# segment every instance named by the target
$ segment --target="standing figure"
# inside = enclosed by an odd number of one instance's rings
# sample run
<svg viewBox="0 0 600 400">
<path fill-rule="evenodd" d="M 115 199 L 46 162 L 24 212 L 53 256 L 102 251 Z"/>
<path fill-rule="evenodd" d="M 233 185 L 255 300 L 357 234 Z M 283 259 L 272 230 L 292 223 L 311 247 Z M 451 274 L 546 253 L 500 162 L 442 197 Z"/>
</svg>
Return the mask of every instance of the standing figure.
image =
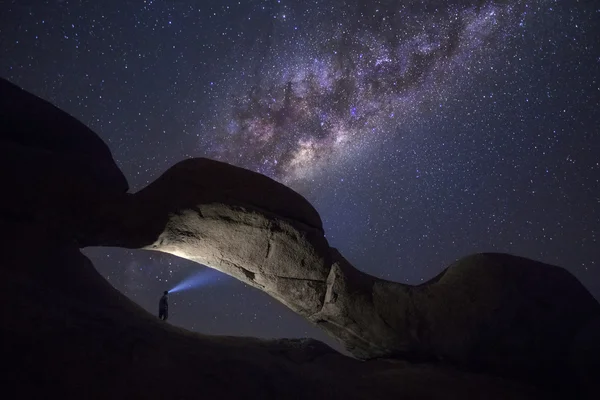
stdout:
<svg viewBox="0 0 600 400">
<path fill-rule="evenodd" d="M 159 319 L 163 320 L 167 320 L 168 316 L 168 291 L 164 291 L 163 295 L 160 299 L 159 304 Z"/>
</svg>

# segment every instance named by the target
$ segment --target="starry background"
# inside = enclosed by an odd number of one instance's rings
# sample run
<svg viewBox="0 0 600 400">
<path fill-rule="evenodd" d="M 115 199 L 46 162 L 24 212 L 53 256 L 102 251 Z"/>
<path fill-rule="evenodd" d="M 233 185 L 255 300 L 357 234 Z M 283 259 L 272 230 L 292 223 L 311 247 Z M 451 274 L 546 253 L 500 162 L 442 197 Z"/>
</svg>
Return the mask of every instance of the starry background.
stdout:
<svg viewBox="0 0 600 400">
<path fill-rule="evenodd" d="M 17 0 L 0 3 L 0 75 L 48 100 L 87 124 L 106 141 L 135 193 L 176 162 L 189 157 L 211 157 L 258 171 L 293 187 L 313 203 L 322 216 L 328 240 L 358 268 L 378 277 L 415 284 L 431 278 L 460 256 L 483 251 L 507 252 L 563 266 L 576 275 L 598 299 L 600 295 L 600 43 L 600 7 L 593 1 L 295 1 L 285 0 L 253 1 L 37 1 Z M 203 286 L 171 295 L 170 322 L 202 333 L 270 337 L 313 337 L 327 341 L 324 334 L 266 295 L 215 271 Z M 160 293 L 194 273 L 207 273 L 206 268 L 166 254 L 108 248 L 85 249 L 103 277 L 136 302 L 155 314 Z"/>
</svg>

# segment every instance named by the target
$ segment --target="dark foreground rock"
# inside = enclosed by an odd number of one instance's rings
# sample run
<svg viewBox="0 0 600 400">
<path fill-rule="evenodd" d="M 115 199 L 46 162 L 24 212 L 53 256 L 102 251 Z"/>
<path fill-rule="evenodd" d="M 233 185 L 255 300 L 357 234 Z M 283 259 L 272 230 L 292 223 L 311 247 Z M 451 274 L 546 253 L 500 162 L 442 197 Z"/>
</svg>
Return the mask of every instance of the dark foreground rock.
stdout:
<svg viewBox="0 0 600 400">
<path fill-rule="evenodd" d="M 455 398 L 518 399 L 543 398 L 544 393 L 528 385 L 489 375 L 463 372 L 451 367 L 403 362 L 370 361 L 362 362 L 341 355 L 321 343 L 311 340 L 286 340 L 270 341 L 248 338 L 207 336 L 193 333 L 163 323 L 137 306 L 109 285 L 95 270 L 89 260 L 80 253 L 75 243 L 68 246 L 53 233 L 31 226 L 15 233 L 29 235 L 33 229 L 39 242 L 34 253 L 16 239 L 3 243 L 1 251 L 7 257 L 0 271 L 0 298 L 3 304 L 2 343 L 2 359 L 5 367 L 0 379 L 4 393 L 14 393 L 16 398 L 107 399 L 196 399 L 208 398 L 227 399 L 253 398 L 262 399 L 330 399 Z"/>
<path fill-rule="evenodd" d="M 24 397 L 111 398 L 194 398 L 205 396 L 221 398 L 546 398 L 551 395 L 593 398 L 597 379 L 600 306 L 573 276 L 561 268 L 505 254 L 481 254 L 462 259 L 425 284 L 413 286 L 381 280 L 355 269 L 325 239 L 319 215 L 302 196 L 262 175 L 212 160 L 194 159 L 181 162 L 139 193 L 127 194 L 127 184 L 104 144 L 89 129 L 46 102 L 1 81 L 0 140 L 0 177 L 6 188 L 0 202 L 3 233 L 0 249 L 5 258 L 0 269 L 0 301 L 3 305 L 2 356 L 9 369 L 2 374 L 3 388 Z M 120 294 L 101 278 L 78 249 L 92 244 L 163 251 L 210 266 L 268 293 L 339 340 L 360 361 L 340 355 L 318 342 L 201 336 L 162 323 Z"/>
<path fill-rule="evenodd" d="M 83 124 L 60 109 L 3 79 L 0 79 L 0 185 L 1 189 L 0 206 L 4 220 L 37 222 L 47 225 L 55 225 L 57 229 L 72 232 L 82 232 L 87 216 L 95 213 L 95 208 L 105 203 L 104 197 L 127 193 L 128 183 L 114 161 L 107 145 L 92 131 Z"/>
</svg>

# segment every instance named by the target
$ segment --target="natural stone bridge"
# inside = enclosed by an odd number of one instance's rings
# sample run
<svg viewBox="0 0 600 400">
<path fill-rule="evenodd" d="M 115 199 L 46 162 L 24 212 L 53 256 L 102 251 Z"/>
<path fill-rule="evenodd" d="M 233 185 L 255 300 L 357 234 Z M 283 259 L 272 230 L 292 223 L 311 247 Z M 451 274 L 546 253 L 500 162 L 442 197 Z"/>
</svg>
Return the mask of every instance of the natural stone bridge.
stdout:
<svg viewBox="0 0 600 400">
<path fill-rule="evenodd" d="M 281 184 L 262 175 L 220 162 L 200 158 L 181 161 L 140 192 L 130 195 L 125 178 L 114 163 L 106 145 L 88 128 L 51 105 L 2 80 L 2 148 L 6 156 L 1 160 L 0 177 L 8 187 L 22 187 L 2 197 L 1 204 L 15 221 L 32 221 L 70 236 L 81 246 L 112 246 L 162 251 L 212 267 L 267 293 L 334 336 L 357 358 L 404 358 L 442 361 L 515 376 L 541 379 L 559 374 L 574 352 L 581 355 L 577 337 L 591 337 L 588 331 L 600 314 L 599 305 L 574 277 L 564 269 L 505 254 L 479 254 L 462 259 L 425 284 L 413 286 L 378 279 L 354 268 L 336 249 L 329 247 L 318 213 L 302 196 Z M 36 118 L 28 117 L 33 109 Z"/>
</svg>

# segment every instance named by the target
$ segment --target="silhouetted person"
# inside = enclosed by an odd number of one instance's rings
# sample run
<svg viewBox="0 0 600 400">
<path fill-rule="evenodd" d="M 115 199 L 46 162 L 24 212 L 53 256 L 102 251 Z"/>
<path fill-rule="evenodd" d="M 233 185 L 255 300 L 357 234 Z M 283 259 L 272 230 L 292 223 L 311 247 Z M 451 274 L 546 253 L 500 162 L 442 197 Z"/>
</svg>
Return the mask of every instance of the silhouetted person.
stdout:
<svg viewBox="0 0 600 400">
<path fill-rule="evenodd" d="M 160 299 L 159 304 L 159 319 L 163 320 L 167 320 L 168 316 L 168 291 L 164 291 L 163 295 Z"/>
</svg>

